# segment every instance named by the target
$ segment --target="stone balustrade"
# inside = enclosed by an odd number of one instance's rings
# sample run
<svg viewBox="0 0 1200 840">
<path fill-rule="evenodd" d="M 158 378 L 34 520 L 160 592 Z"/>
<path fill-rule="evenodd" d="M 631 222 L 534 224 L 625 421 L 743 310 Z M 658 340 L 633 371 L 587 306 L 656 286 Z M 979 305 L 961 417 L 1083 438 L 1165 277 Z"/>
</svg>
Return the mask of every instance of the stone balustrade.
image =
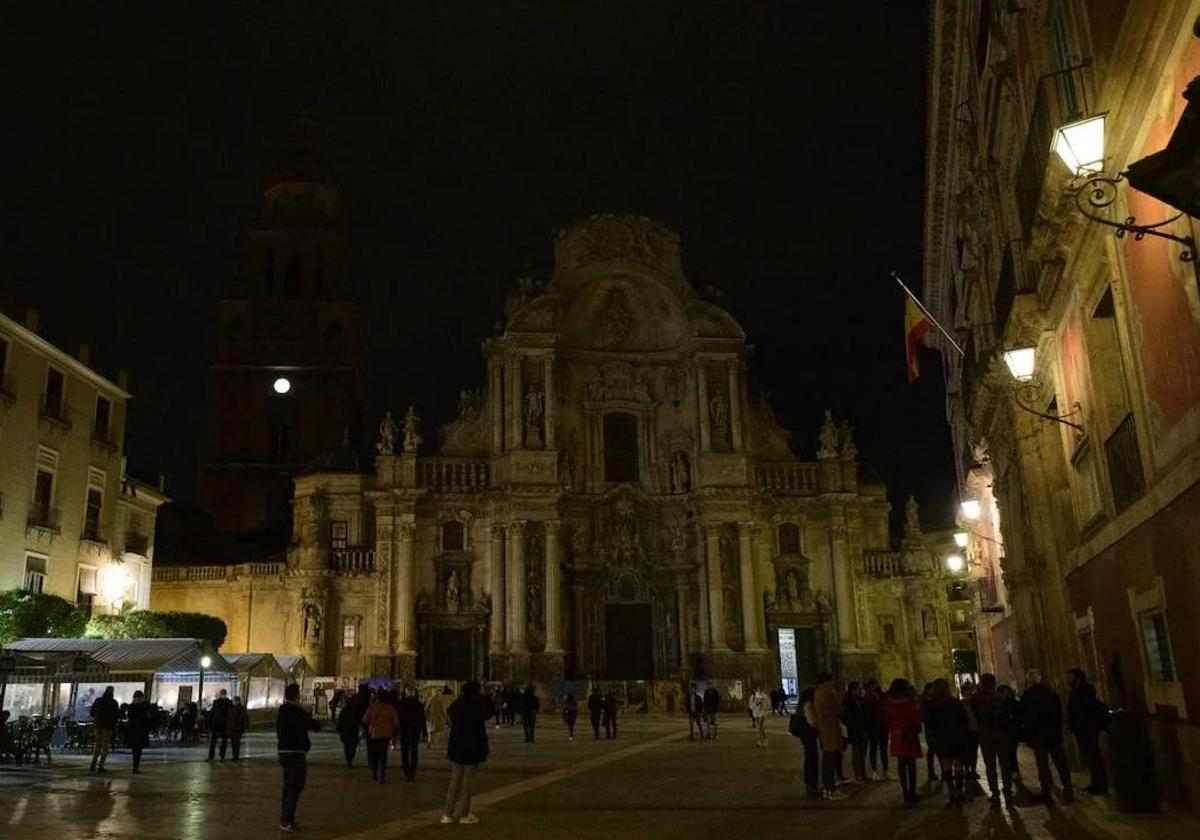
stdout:
<svg viewBox="0 0 1200 840">
<path fill-rule="evenodd" d="M 444 492 L 475 492 L 488 488 L 490 481 L 490 466 L 487 462 L 463 458 L 450 458 L 433 457 L 419 459 L 417 463 L 417 475 L 418 485 Z"/>
<path fill-rule="evenodd" d="M 279 562 L 253 562 L 244 564 L 228 565 L 184 566 L 155 566 L 152 571 L 152 583 L 162 583 L 218 581 L 244 576 L 263 577 L 280 576 L 286 564 Z"/>
<path fill-rule="evenodd" d="M 755 464 L 755 484 L 761 489 L 777 493 L 786 493 L 804 495 L 819 493 L 819 465 L 814 463 L 798 462 L 768 462 Z"/>
<path fill-rule="evenodd" d="M 899 577 L 904 574 L 903 570 L 902 553 L 891 551 L 868 550 L 863 553 L 863 571 L 866 576 L 883 578 L 892 577 Z"/>
<path fill-rule="evenodd" d="M 374 572 L 374 550 L 366 548 L 336 548 L 330 550 L 330 569 L 337 572 Z"/>
</svg>

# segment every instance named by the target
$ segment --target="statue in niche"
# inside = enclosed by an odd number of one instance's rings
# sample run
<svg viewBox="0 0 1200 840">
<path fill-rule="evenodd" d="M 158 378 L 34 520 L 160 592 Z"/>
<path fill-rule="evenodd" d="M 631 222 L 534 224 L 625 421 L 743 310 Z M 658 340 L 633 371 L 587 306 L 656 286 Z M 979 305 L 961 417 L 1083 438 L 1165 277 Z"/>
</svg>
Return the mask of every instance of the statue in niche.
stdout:
<svg viewBox="0 0 1200 840">
<path fill-rule="evenodd" d="M 670 463 L 670 484 L 672 493 L 687 493 L 690 489 L 690 464 L 686 454 L 679 450 L 673 456 Z"/>
<path fill-rule="evenodd" d="M 785 581 L 786 593 L 786 597 L 789 604 L 798 604 L 801 599 L 799 577 L 795 570 L 791 570 L 787 572 Z"/>
<path fill-rule="evenodd" d="M 848 419 L 843 421 L 839 430 L 839 453 L 841 458 L 848 460 L 853 460 L 856 458 L 858 451 L 853 439 L 854 428 L 850 423 Z"/>
<path fill-rule="evenodd" d="M 395 451 L 397 432 L 397 425 L 390 410 L 388 410 L 380 421 L 379 430 L 379 437 L 376 447 L 377 452 L 382 455 L 393 455 Z"/>
<path fill-rule="evenodd" d="M 407 410 L 404 420 L 403 436 L 403 451 L 407 453 L 416 453 L 417 449 L 422 442 L 419 432 L 420 418 L 415 410 L 414 406 L 410 405 Z"/>
<path fill-rule="evenodd" d="M 600 345 L 604 347 L 613 347 L 622 343 L 630 334 L 633 324 L 633 316 L 626 304 L 624 289 L 613 287 L 608 290 L 603 308 L 597 322 L 597 335 Z"/>
<path fill-rule="evenodd" d="M 906 536 L 920 536 L 921 532 L 921 528 L 919 520 L 919 506 L 914 496 L 910 495 L 905 505 L 905 528 Z"/>
<path fill-rule="evenodd" d="M 614 552 L 617 556 L 626 556 L 634 553 L 637 545 L 637 523 L 635 511 L 630 507 L 623 507 L 617 511 L 612 533 L 612 540 Z"/>
<path fill-rule="evenodd" d="M 838 430 L 833 420 L 831 411 L 826 408 L 824 422 L 819 437 L 819 448 L 817 454 L 818 459 L 825 460 L 837 457 L 839 444 L 839 435 Z"/>
<path fill-rule="evenodd" d="M 728 437 L 728 421 L 729 403 L 723 395 L 717 394 L 710 399 L 710 408 L 713 436 L 715 440 L 725 442 Z"/>
<path fill-rule="evenodd" d="M 675 639 L 676 635 L 675 617 L 673 611 L 668 607 L 664 612 L 664 636 L 668 655 L 673 657 L 676 647 Z"/>
<path fill-rule="evenodd" d="M 673 367 L 667 368 L 664 374 L 664 389 L 666 397 L 675 402 L 682 400 L 686 393 L 687 387 L 687 372 L 681 367 Z"/>
<path fill-rule="evenodd" d="M 457 570 L 452 570 L 447 578 L 446 589 L 446 605 L 449 612 L 457 612 L 461 604 L 460 582 Z"/>
<path fill-rule="evenodd" d="M 832 606 L 828 593 L 823 588 L 816 591 L 815 600 L 816 604 L 820 612 L 831 612 Z"/>
<path fill-rule="evenodd" d="M 539 390 L 531 390 L 525 395 L 523 415 L 525 423 L 526 441 L 527 446 L 540 446 L 542 442 L 542 435 L 541 428 L 544 415 L 545 403 L 544 393 Z"/>
<path fill-rule="evenodd" d="M 322 619 L 321 610 L 318 604 L 310 602 L 304 605 L 304 629 L 303 627 L 304 638 L 313 641 L 319 641 L 321 637 L 322 623 Z"/>
</svg>

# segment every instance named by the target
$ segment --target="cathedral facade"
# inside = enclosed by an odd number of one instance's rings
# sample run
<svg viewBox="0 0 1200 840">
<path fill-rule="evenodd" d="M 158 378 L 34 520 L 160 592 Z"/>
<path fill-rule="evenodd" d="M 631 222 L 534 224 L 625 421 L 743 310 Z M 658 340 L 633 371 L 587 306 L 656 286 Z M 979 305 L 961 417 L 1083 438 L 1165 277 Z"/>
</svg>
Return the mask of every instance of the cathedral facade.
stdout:
<svg viewBox="0 0 1200 840">
<path fill-rule="evenodd" d="M 679 237 L 645 218 L 605 215 L 588 218 L 557 235 L 553 276 L 543 285 L 524 277 L 507 300 L 503 329 L 483 345 L 487 376 L 481 388 L 461 391 L 458 417 L 426 441 L 416 408 L 387 414 L 380 425 L 373 471 L 349 448 L 327 452 L 295 478 L 291 543 L 285 561 L 157 571 L 155 607 L 198 609 L 223 616 L 229 626 L 228 648 L 305 655 L 319 673 L 348 678 L 376 675 L 442 679 L 485 678 L 505 680 L 722 678 L 797 686 L 829 667 L 845 678 L 905 676 L 922 681 L 951 673 L 945 580 L 921 537 L 912 506 L 903 550 L 891 550 L 885 487 L 861 477 L 851 428 L 826 416 L 814 459 L 797 458 L 767 404 L 747 392 L 751 348 L 733 316 L 696 292 L 682 270 Z"/>
</svg>

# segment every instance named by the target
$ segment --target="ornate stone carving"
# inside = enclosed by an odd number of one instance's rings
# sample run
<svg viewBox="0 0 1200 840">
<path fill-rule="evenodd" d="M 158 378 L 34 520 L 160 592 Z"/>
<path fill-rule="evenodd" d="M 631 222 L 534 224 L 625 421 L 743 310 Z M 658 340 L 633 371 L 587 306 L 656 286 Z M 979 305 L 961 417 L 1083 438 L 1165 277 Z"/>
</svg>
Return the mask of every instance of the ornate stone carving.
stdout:
<svg viewBox="0 0 1200 840">
<path fill-rule="evenodd" d="M 321 640 L 323 615 L 321 605 L 314 601 L 309 601 L 304 604 L 303 611 L 303 636 L 306 641 L 317 643 Z"/>
<path fill-rule="evenodd" d="M 475 389 L 464 389 L 460 391 L 458 407 L 458 415 L 459 419 L 472 419 L 480 417 L 482 410 L 482 389 L 477 388 Z"/>
<path fill-rule="evenodd" d="M 858 451 L 853 439 L 854 428 L 850 423 L 848 419 L 842 421 L 839 431 L 839 454 L 841 458 L 848 460 L 853 460 L 857 457 Z"/>
<path fill-rule="evenodd" d="M 556 243 L 556 263 L 564 269 L 573 270 L 593 264 L 618 261 L 637 263 L 671 276 L 681 275 L 679 237 L 664 226 L 644 217 L 609 214 L 598 214 L 559 233 Z"/>
<path fill-rule="evenodd" d="M 419 446 L 422 442 L 419 432 L 420 422 L 420 418 L 415 410 L 414 406 L 410 405 L 407 410 L 404 420 L 403 439 L 403 451 L 406 453 L 411 453 L 415 454 Z"/>
<path fill-rule="evenodd" d="M 673 402 L 679 402 L 686 396 L 688 385 L 688 373 L 681 365 L 667 367 L 663 375 L 663 388 L 665 397 Z"/>
<path fill-rule="evenodd" d="M 629 336 L 633 327 L 633 316 L 627 305 L 624 288 L 612 287 L 607 292 L 603 306 L 596 319 L 595 330 L 596 344 L 601 347 L 608 348 L 619 347 Z"/>
<path fill-rule="evenodd" d="M 681 451 L 676 451 L 670 460 L 670 485 L 672 493 L 680 494 L 689 492 L 691 488 L 691 465 L 687 454 Z"/>
<path fill-rule="evenodd" d="M 530 390 L 524 397 L 523 417 L 525 428 L 525 448 L 541 448 L 543 444 L 542 425 L 545 408 L 545 396 L 541 390 Z"/>
<path fill-rule="evenodd" d="M 825 460 L 834 458 L 838 456 L 839 437 L 838 430 L 833 420 L 831 411 L 827 409 L 825 413 L 825 417 L 819 437 L 819 448 L 817 454 L 818 459 Z"/>
<path fill-rule="evenodd" d="M 459 577 L 457 570 L 451 570 L 447 578 L 445 593 L 446 607 L 447 611 L 452 612 L 458 612 L 461 605 L 461 593 Z"/>
<path fill-rule="evenodd" d="M 382 455 L 393 455 L 395 450 L 397 431 L 397 426 L 390 410 L 385 413 L 380 423 L 379 430 L 379 438 L 376 445 L 377 452 Z"/>
<path fill-rule="evenodd" d="M 592 401 L 617 400 L 646 403 L 652 402 L 653 396 L 648 371 L 639 372 L 630 364 L 623 362 L 609 362 L 594 372 L 584 388 L 585 398 Z"/>
<path fill-rule="evenodd" d="M 721 394 L 715 394 L 710 401 L 710 413 L 712 425 L 713 440 L 724 444 L 728 439 L 729 425 L 728 427 L 729 401 Z"/>
</svg>

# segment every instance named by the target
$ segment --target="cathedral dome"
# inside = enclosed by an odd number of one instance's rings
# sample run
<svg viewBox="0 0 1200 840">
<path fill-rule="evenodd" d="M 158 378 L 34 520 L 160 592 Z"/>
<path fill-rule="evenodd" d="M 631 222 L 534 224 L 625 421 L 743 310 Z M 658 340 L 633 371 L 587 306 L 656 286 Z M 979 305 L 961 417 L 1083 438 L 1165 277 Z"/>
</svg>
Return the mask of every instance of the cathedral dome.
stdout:
<svg viewBox="0 0 1200 840">
<path fill-rule="evenodd" d="M 326 160 L 312 150 L 301 148 L 287 154 L 271 173 L 264 195 L 264 219 L 276 223 L 301 223 L 334 224 L 340 219 L 341 200 L 333 170 Z"/>
</svg>

